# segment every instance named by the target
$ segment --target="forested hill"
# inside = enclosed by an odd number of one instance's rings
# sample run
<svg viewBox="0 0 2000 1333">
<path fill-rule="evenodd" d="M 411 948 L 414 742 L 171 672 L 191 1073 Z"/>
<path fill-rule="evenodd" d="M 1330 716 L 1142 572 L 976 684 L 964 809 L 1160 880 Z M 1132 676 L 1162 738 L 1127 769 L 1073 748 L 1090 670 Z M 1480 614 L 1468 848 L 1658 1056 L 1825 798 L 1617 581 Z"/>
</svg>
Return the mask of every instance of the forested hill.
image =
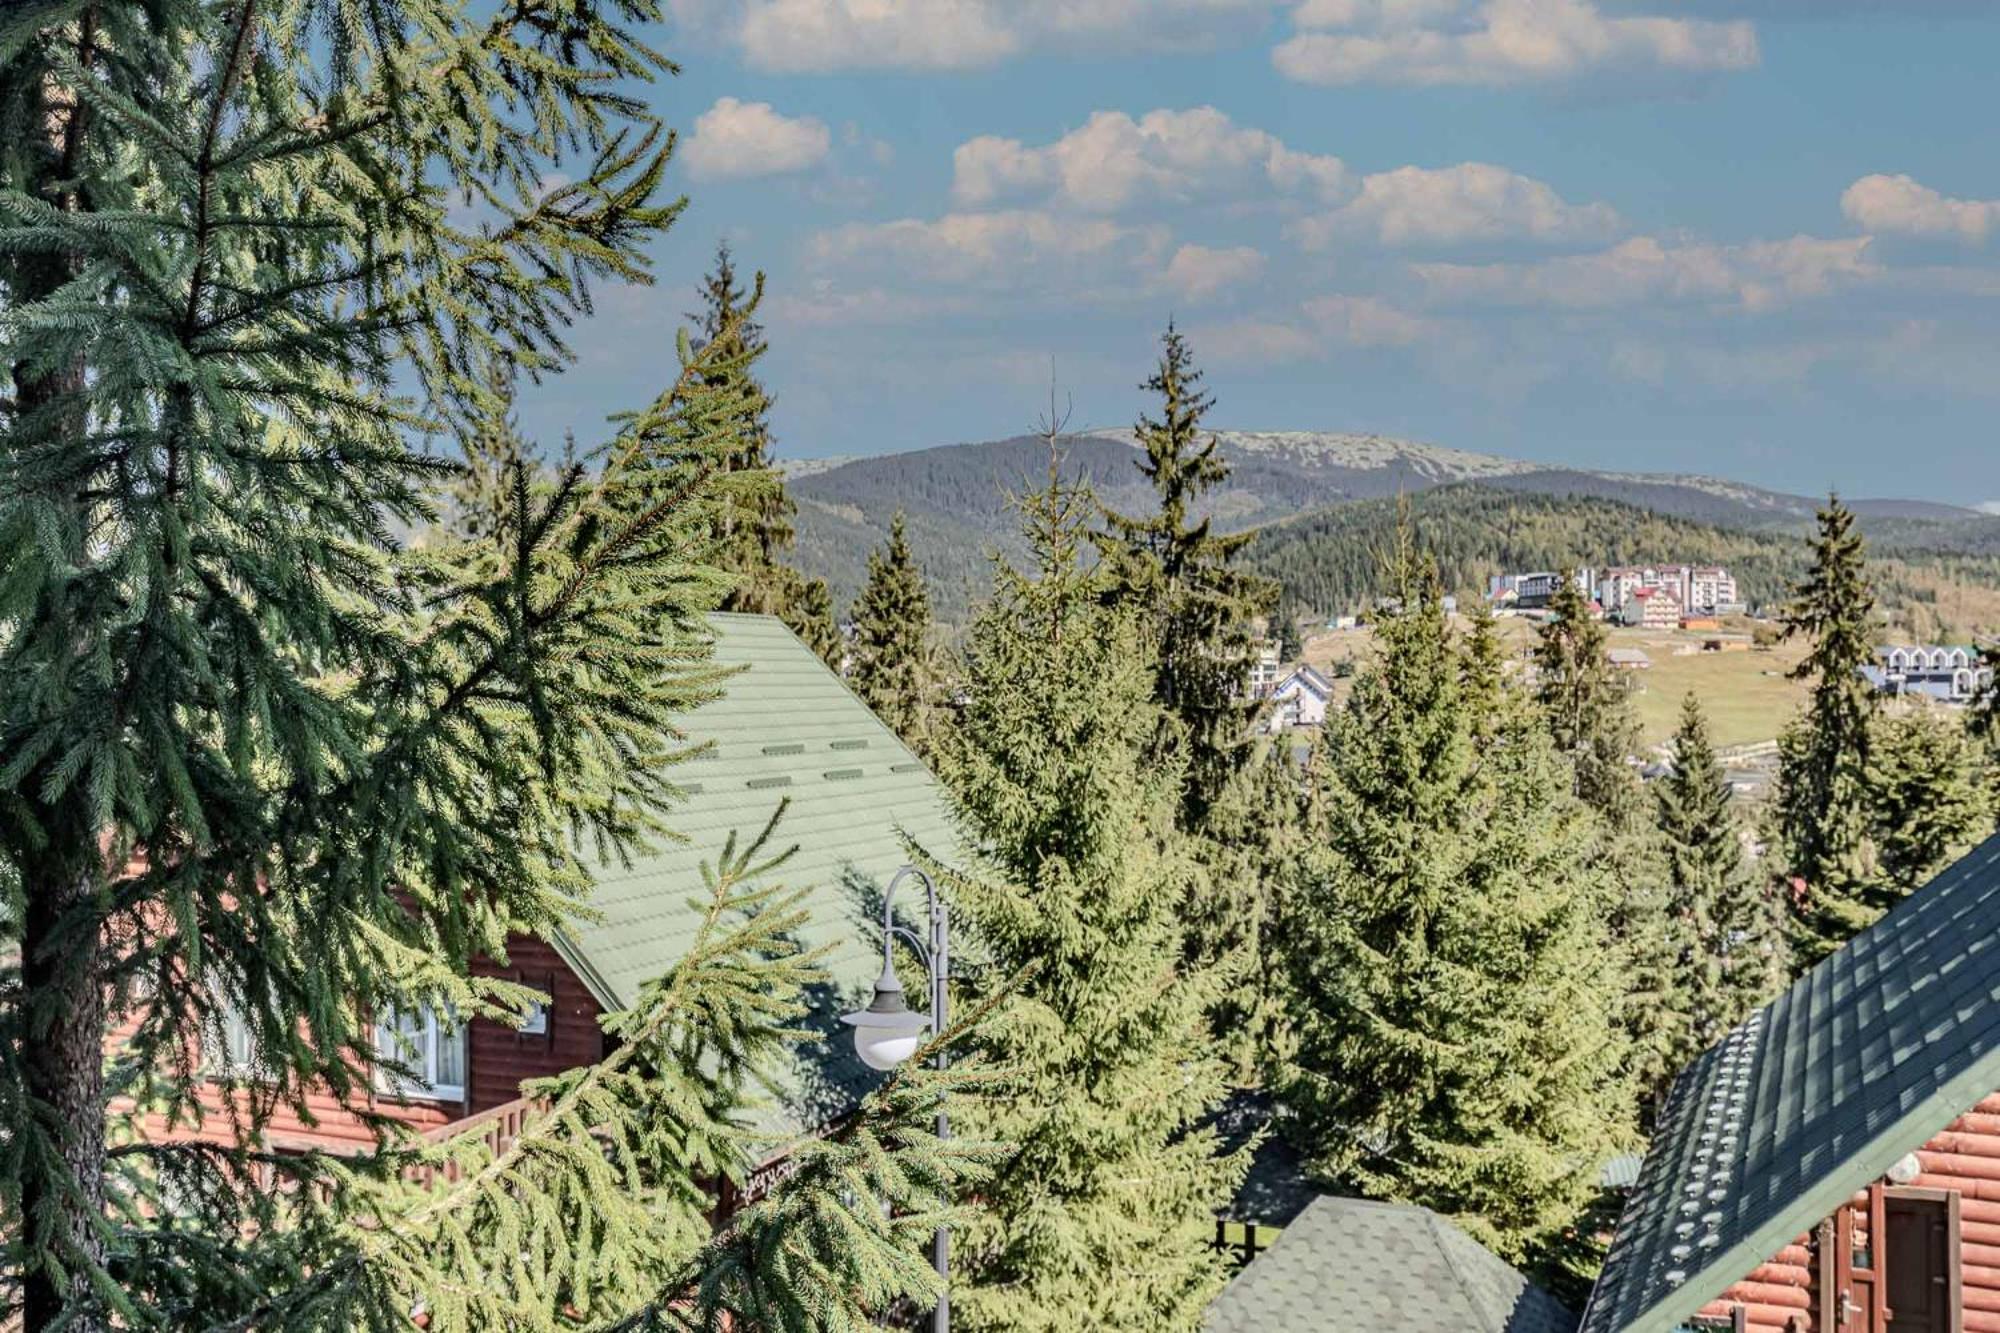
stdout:
<svg viewBox="0 0 2000 1333">
<path fill-rule="evenodd" d="M 1333 432 L 1223 432 L 1216 433 L 1231 475 L 1202 509 L 1220 530 L 1233 531 L 1281 522 L 1328 506 L 1384 499 L 1464 483 L 1537 495 L 1620 501 L 1653 514 L 1753 534 L 1802 534 L 1811 530 L 1814 499 L 1718 479 L 1684 474 L 1623 474 L 1561 468 L 1407 440 Z M 908 539 L 930 584 L 940 620 L 958 624 L 990 585 L 989 554 L 1020 555 L 1009 496 L 1043 484 L 1049 467 L 1047 445 L 1034 437 L 1017 438 L 794 466 L 787 486 L 797 504 L 798 566 L 809 575 L 827 579 L 842 614 L 862 587 L 868 551 L 882 545 L 895 512 L 907 514 Z M 2000 519 L 1929 501 L 1851 500 L 1872 542 L 1951 549 L 1979 555 L 2000 553 Z M 1123 512 L 1143 512 L 1154 502 L 1128 431 L 1111 431 L 1073 436 L 1063 443 L 1064 474 L 1089 481 L 1102 502 Z"/>
<path fill-rule="evenodd" d="M 1805 540 L 1788 532 L 1754 532 L 1720 527 L 1609 499 L 1520 493 L 1481 483 L 1438 488 L 1406 499 L 1419 543 L 1438 557 L 1447 590 L 1463 594 L 1482 593 L 1493 573 L 1592 565 L 1682 562 L 1725 565 L 1737 577 L 1743 596 L 1754 605 L 1776 605 L 1805 570 L 1808 558 Z M 1325 615 L 1359 608 L 1379 592 L 1382 557 L 1394 541 L 1399 501 L 1375 500 L 1331 507 L 1261 528 L 1245 550 L 1245 560 L 1285 586 L 1288 604 L 1301 613 Z M 2000 556 L 1944 553 L 1899 545 L 1871 547 L 1871 569 L 1882 606 L 1900 626 L 1921 637 L 1958 637 L 2000 625 Z"/>
</svg>

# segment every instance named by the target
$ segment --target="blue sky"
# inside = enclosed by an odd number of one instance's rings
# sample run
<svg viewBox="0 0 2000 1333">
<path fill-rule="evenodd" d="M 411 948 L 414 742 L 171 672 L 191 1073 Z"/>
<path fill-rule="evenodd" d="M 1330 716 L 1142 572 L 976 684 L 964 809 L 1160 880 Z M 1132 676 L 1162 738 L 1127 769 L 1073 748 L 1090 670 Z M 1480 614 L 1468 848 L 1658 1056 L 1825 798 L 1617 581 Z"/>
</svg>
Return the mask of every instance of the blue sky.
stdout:
<svg viewBox="0 0 2000 1333">
<path fill-rule="evenodd" d="M 1377 432 L 1563 464 L 1716 474 L 1795 491 L 2000 501 L 2000 174 L 1991 79 L 2000 58 L 2000 2 L 1951 0 L 675 0 L 663 43 L 685 70 L 649 93 L 683 141 L 673 175 L 691 207 L 656 255 L 658 286 L 603 291 L 572 372 L 523 396 L 523 422 L 546 441 L 643 400 L 668 374 L 675 329 L 721 236 L 768 278 L 769 382 L 782 457 L 877 453 L 1020 433 L 1045 401 L 1051 364 L 1082 425 L 1128 425 L 1165 319 L 1187 328 L 1218 399 L 1217 426 Z"/>
</svg>

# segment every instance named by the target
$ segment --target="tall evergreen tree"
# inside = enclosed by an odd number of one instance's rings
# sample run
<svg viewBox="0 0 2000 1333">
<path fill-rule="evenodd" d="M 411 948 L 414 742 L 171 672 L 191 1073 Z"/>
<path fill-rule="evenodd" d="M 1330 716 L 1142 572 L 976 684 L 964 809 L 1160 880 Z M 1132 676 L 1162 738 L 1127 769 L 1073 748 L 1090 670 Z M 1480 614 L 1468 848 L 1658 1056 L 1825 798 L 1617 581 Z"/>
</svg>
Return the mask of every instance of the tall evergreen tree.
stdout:
<svg viewBox="0 0 2000 1333">
<path fill-rule="evenodd" d="M 1138 466 L 1156 492 L 1158 507 L 1147 515 L 1104 514 L 1107 529 L 1100 543 L 1117 574 L 1113 597 L 1134 611 L 1156 652 L 1155 698 L 1178 723 L 1187 758 L 1182 826 L 1199 830 L 1230 779 L 1249 762 L 1249 723 L 1257 705 L 1243 696 L 1254 657 L 1253 624 L 1276 603 L 1276 586 L 1232 563 L 1249 534 L 1219 535 L 1199 512 L 1205 496 L 1226 481 L 1230 472 L 1214 435 L 1204 432 L 1202 422 L 1213 405 L 1185 337 L 1170 323 L 1162 337 L 1159 363 L 1141 387 L 1158 397 L 1157 416 L 1142 412 L 1134 431 L 1144 455 Z"/>
<path fill-rule="evenodd" d="M 978 957 L 1000 974 L 1031 964 L 1040 969 L 997 1013 L 981 1040 L 1012 1074 L 1002 1095 L 983 1100 L 963 1117 L 975 1134 L 1017 1146 L 980 1194 L 981 1215 L 964 1230 L 955 1260 L 954 1317 L 971 1330 L 1192 1330 L 1227 1274 L 1220 1256 L 1208 1248 L 1215 1213 L 1239 1182 L 1245 1162 L 1221 1155 L 1208 1120 L 1225 1091 L 1204 1019 L 1220 991 L 1219 973 L 1187 965 L 1179 916 L 1194 865 L 1174 819 L 1182 774 L 1156 751 L 1160 718 L 1141 634 L 1130 611 L 1106 604 L 1103 569 L 1084 560 L 1092 497 L 1053 474 L 1048 487 L 1023 500 L 1030 572 L 997 564 L 995 595 L 969 632 L 968 699 L 960 726 L 947 734 L 940 760 L 973 855 L 966 869 L 947 878 Z"/>
<path fill-rule="evenodd" d="M 663 829 L 680 716 L 715 690 L 701 617 L 725 589 L 713 563 L 714 472 L 744 431 L 743 404 L 707 383 L 718 363 L 695 356 L 600 456 L 540 479 L 518 458 L 485 487 L 481 524 L 413 550 L 394 533 L 429 524 L 454 465 L 411 444 L 418 433 L 495 430 L 496 384 L 561 368 L 591 278 L 648 281 L 644 250 L 679 211 L 657 198 L 669 141 L 629 87 L 670 67 L 633 29 L 660 14 L 654 1 L 351 4 L 163 3 L 14 5 L 0 26 L 0 400 L 0 863 L 11 886 L 0 979 L 0 1324 L 24 1328 L 388 1327 L 424 1307 L 432 1329 L 544 1328 L 658 1297 L 795 1307 L 772 1327 L 848 1325 L 923 1280 L 882 1212 L 905 1189 L 883 1171 L 788 1196 L 793 1267 L 754 1270 L 689 1230 L 707 1208 L 694 1173 L 741 1170 L 737 1068 L 780 1041 L 800 980 L 769 901 L 718 890 L 722 931 L 624 1032 L 635 1053 L 688 1060 L 640 1088 L 626 1062 L 578 1075 L 530 1146 L 501 1160 L 465 1144 L 465 1212 L 409 1197 L 399 1144 L 354 1161 L 260 1154 L 260 1129 L 310 1089 L 363 1094 L 374 1059 L 371 1013 L 429 1003 L 468 1015 L 517 1015 L 522 988 L 468 975 L 472 955 L 499 952 L 509 934 L 559 931 L 589 886 L 590 848 L 618 855 Z M 191 1149 L 110 1141 L 113 1092 L 173 1115 L 199 1114 L 195 1047 L 230 1012 L 254 1030 L 261 1077 L 244 1087 L 235 1143 Z M 842 1225 L 889 1243 L 829 1252 L 812 1231 Z M 935 1209 L 942 1176 L 922 1167 L 900 1208 Z M 107 1084 L 105 1051 L 114 1017 L 133 1020 Z M 885 1137 L 867 1133 L 836 1175 L 877 1155 Z M 462 226 L 447 205 L 466 194 L 487 222 Z M 260 1192 L 254 1166 L 298 1186 Z"/>
<path fill-rule="evenodd" d="M 1920 887 L 1970 846 L 1991 826 L 1976 744 L 1959 718 L 1918 706 L 1896 716 L 1879 718 L 1874 725 L 1867 776 L 1884 907 Z"/>
<path fill-rule="evenodd" d="M 1638 725 L 1623 684 L 1611 668 L 1606 653 L 1607 635 L 1602 623 L 1593 617 L 1573 571 L 1566 571 L 1549 605 L 1550 618 L 1542 625 L 1535 654 L 1539 673 L 1538 697 L 1557 749 L 1571 759 L 1576 794 L 1617 830 L 1628 828 L 1640 810 L 1639 780 L 1627 760 L 1638 744 Z"/>
<path fill-rule="evenodd" d="M 1986 795 L 1995 831 L 2000 831 L 2000 640 L 1986 644 L 1981 651 L 1981 665 L 1993 674 L 1992 682 L 1985 687 L 1974 701 L 1968 715 L 1967 732 L 1982 749 Z"/>
<path fill-rule="evenodd" d="M 741 284 L 727 240 L 719 242 L 714 266 L 700 287 L 701 308 L 687 315 L 695 325 L 697 347 L 720 344 L 710 357 L 712 388 L 738 396 L 745 426 L 741 442 L 724 461 L 724 472 L 745 474 L 746 485 L 722 516 L 721 565 L 738 577 L 722 609 L 779 616 L 829 663 L 838 644 L 829 592 L 822 580 L 807 580 L 784 560 L 795 544 L 795 505 L 772 469 L 770 415 L 772 400 L 757 377 L 756 366 L 769 347 L 754 312 L 762 297 L 763 279 L 760 273 L 748 292 Z"/>
<path fill-rule="evenodd" d="M 1812 647 L 1792 672 L 1792 678 L 1811 682 L 1811 699 L 1805 712 L 1780 737 L 1780 767 L 1771 811 L 1777 864 L 1791 879 L 1795 965 L 1807 968 L 1879 916 L 1888 903 L 1874 865 L 1867 778 L 1875 700 L 1861 672 L 1872 652 L 1874 599 L 1866 572 L 1864 542 L 1848 509 L 1833 495 L 1818 512 L 1812 567 L 1784 612 L 1785 633 L 1810 637 Z"/>
<path fill-rule="evenodd" d="M 1406 532 L 1391 573 L 1397 608 L 1379 623 L 1380 659 L 1358 678 L 1348 708 L 1328 723 L 1315 766 L 1308 845 L 1285 895 L 1281 939 L 1292 987 L 1297 1049 L 1280 1087 L 1299 1146 L 1317 1177 L 1377 1197 L 1418 1202 L 1452 1216 L 1507 1258 L 1561 1267 L 1564 1234 L 1592 1198 L 1599 1166 L 1625 1142 L 1632 1114 L 1617 1010 L 1620 988 L 1592 858 L 1596 823 L 1569 790 L 1569 774 L 1529 710 L 1508 707 L 1476 748 L 1463 683 L 1466 666 L 1451 640 L 1433 565 L 1411 549 Z"/>
<path fill-rule="evenodd" d="M 867 582 L 854 608 L 848 677 L 856 693 L 894 731 L 919 752 L 929 749 L 931 717 L 935 704 L 930 637 L 931 621 L 927 588 L 907 540 L 904 515 L 899 511 L 893 518 L 886 548 L 870 554 Z"/>
<path fill-rule="evenodd" d="M 1693 1017 L 1687 1045 L 1676 1053 L 1675 1069 L 1712 1043 L 1780 988 L 1788 972 L 1777 904 L 1745 863 L 1740 827 L 1731 805 L 1730 786 L 1717 757 L 1698 695 L 1687 693 L 1675 738 L 1673 770 L 1653 786 L 1656 817 L 1670 867 L 1672 911 L 1686 925 L 1685 952 L 1676 985 Z"/>
<path fill-rule="evenodd" d="M 1490 604 L 1483 598 L 1475 600 L 1462 655 L 1462 693 L 1478 741 L 1487 740 L 1504 714 L 1507 684 L 1504 669 L 1504 652 L 1499 639 L 1497 621 Z"/>
</svg>

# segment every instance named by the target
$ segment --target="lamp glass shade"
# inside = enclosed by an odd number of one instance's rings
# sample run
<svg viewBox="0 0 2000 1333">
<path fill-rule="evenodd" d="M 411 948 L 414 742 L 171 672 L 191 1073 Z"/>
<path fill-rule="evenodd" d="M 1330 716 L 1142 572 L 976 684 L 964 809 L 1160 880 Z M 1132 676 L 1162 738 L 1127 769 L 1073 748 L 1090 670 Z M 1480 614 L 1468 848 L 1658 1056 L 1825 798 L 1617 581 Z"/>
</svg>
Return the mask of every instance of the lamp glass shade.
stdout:
<svg viewBox="0 0 2000 1333">
<path fill-rule="evenodd" d="M 886 965 L 876 984 L 873 1001 L 868 1008 L 843 1015 L 842 1021 L 853 1027 L 856 1052 L 869 1068 L 888 1071 L 908 1059 L 921 1046 L 930 1026 L 929 1016 L 909 1010 L 905 1002 L 904 993 L 892 970 Z"/>
<path fill-rule="evenodd" d="M 854 1032 L 855 1049 L 863 1063 L 872 1069 L 886 1071 L 894 1068 L 908 1059 L 922 1043 L 923 1034 L 921 1030 L 913 1032 L 857 1025 Z"/>
</svg>

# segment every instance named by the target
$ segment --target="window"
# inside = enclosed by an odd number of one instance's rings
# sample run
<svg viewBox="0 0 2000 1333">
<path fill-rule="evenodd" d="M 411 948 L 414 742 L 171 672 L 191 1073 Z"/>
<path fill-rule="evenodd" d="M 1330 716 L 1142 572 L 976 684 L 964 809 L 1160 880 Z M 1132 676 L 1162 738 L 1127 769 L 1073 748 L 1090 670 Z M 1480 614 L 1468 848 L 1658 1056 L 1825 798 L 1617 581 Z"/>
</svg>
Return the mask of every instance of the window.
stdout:
<svg viewBox="0 0 2000 1333">
<path fill-rule="evenodd" d="M 547 1034 L 548 1007 L 546 1003 L 538 1002 L 530 1005 L 527 1009 L 522 1023 L 518 1030 L 522 1036 L 538 1036 Z"/>
<path fill-rule="evenodd" d="M 403 1072 L 384 1067 L 378 1071 L 378 1085 L 400 1095 L 463 1101 L 465 1094 L 465 1033 L 448 1006 L 442 1017 L 428 1003 L 413 1011 L 390 1010 L 377 1020 L 375 1041 L 378 1057 L 401 1065 Z"/>
<path fill-rule="evenodd" d="M 221 1012 L 221 1046 L 210 1054 L 206 1062 L 211 1073 L 217 1075 L 241 1076 L 254 1072 L 258 1064 L 254 1032 L 249 1022 L 235 1004 L 225 1002 Z"/>
</svg>

